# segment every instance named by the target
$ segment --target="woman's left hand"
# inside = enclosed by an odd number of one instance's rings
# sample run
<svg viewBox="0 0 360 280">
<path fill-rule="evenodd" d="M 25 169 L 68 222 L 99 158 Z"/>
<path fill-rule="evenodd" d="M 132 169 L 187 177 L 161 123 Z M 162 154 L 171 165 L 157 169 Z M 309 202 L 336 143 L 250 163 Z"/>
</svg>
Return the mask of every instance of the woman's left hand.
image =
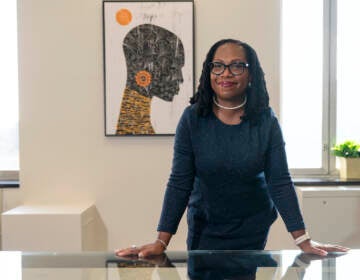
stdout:
<svg viewBox="0 0 360 280">
<path fill-rule="evenodd" d="M 322 256 L 326 256 L 329 252 L 346 252 L 351 249 L 349 248 L 337 245 L 319 243 L 311 240 L 306 240 L 298 245 L 303 252 L 308 253 L 314 254 Z"/>
</svg>

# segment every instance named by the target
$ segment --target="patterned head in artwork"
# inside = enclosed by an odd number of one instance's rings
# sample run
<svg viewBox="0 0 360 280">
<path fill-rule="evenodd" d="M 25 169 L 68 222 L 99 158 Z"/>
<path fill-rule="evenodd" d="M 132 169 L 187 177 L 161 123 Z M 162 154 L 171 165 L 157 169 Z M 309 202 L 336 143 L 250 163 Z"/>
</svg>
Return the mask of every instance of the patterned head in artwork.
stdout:
<svg viewBox="0 0 360 280">
<path fill-rule="evenodd" d="M 161 27 L 150 24 L 143 24 L 136 27 L 129 31 L 124 40 L 123 44 L 123 48 L 126 60 L 127 70 L 127 87 L 137 91 L 142 95 L 150 97 L 156 96 L 166 101 L 172 101 L 174 97 L 179 91 L 179 84 L 183 82 L 183 78 L 181 69 L 184 65 L 184 49 L 181 40 L 173 33 Z"/>
</svg>

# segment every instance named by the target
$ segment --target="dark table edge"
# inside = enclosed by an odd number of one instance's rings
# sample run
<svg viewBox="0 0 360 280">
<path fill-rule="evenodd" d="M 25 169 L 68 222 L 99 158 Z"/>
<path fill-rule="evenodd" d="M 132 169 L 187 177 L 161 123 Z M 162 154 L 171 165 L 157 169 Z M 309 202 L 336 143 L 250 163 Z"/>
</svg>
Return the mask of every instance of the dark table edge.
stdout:
<svg viewBox="0 0 360 280">
<path fill-rule="evenodd" d="M 308 177 L 310 178 L 293 178 L 294 185 L 297 186 L 360 186 L 360 179 L 350 179 L 346 180 L 337 178 L 312 178 Z M 0 180 L 0 189 L 5 188 L 19 188 L 20 186 L 20 182 L 16 180 Z"/>
<path fill-rule="evenodd" d="M 360 186 L 360 179 L 350 179 L 346 180 L 337 178 L 293 178 L 294 185 L 297 186 Z"/>
<path fill-rule="evenodd" d="M 15 180 L 0 180 L 0 189 L 5 188 L 19 188 L 20 186 L 20 185 L 19 181 Z"/>
</svg>

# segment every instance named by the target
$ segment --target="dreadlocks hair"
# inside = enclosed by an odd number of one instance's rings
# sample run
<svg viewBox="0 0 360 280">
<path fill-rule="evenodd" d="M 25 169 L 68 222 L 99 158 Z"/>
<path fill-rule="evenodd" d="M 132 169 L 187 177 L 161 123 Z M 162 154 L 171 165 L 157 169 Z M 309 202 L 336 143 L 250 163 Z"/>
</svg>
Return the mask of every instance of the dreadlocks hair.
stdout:
<svg viewBox="0 0 360 280">
<path fill-rule="evenodd" d="M 251 78 L 251 86 L 246 89 L 247 102 L 245 106 L 245 113 L 242 119 L 245 120 L 256 121 L 261 113 L 269 107 L 269 97 L 264 77 L 264 73 L 262 69 L 255 50 L 249 45 L 238 40 L 230 39 L 224 39 L 215 43 L 210 49 L 203 64 L 202 72 L 199 81 L 199 85 L 197 90 L 194 95 L 190 100 L 190 104 L 195 104 L 198 115 L 205 116 L 209 114 L 212 109 L 213 97 L 215 94 L 211 86 L 210 79 L 210 73 L 211 71 L 209 63 L 213 60 L 215 52 L 221 45 L 228 44 L 235 44 L 244 48 L 247 60 L 249 66 L 248 71 Z"/>
</svg>

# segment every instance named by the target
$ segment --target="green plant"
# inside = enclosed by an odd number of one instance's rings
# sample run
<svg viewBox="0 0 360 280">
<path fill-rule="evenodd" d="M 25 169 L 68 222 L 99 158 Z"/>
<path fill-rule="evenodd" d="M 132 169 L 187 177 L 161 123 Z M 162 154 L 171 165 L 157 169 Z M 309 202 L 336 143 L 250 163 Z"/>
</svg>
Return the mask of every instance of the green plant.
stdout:
<svg viewBox="0 0 360 280">
<path fill-rule="evenodd" d="M 342 142 L 344 143 L 337 144 L 331 149 L 334 155 L 338 157 L 355 158 L 359 158 L 360 156 L 360 143 L 351 140 L 347 140 L 347 141 Z"/>
</svg>

